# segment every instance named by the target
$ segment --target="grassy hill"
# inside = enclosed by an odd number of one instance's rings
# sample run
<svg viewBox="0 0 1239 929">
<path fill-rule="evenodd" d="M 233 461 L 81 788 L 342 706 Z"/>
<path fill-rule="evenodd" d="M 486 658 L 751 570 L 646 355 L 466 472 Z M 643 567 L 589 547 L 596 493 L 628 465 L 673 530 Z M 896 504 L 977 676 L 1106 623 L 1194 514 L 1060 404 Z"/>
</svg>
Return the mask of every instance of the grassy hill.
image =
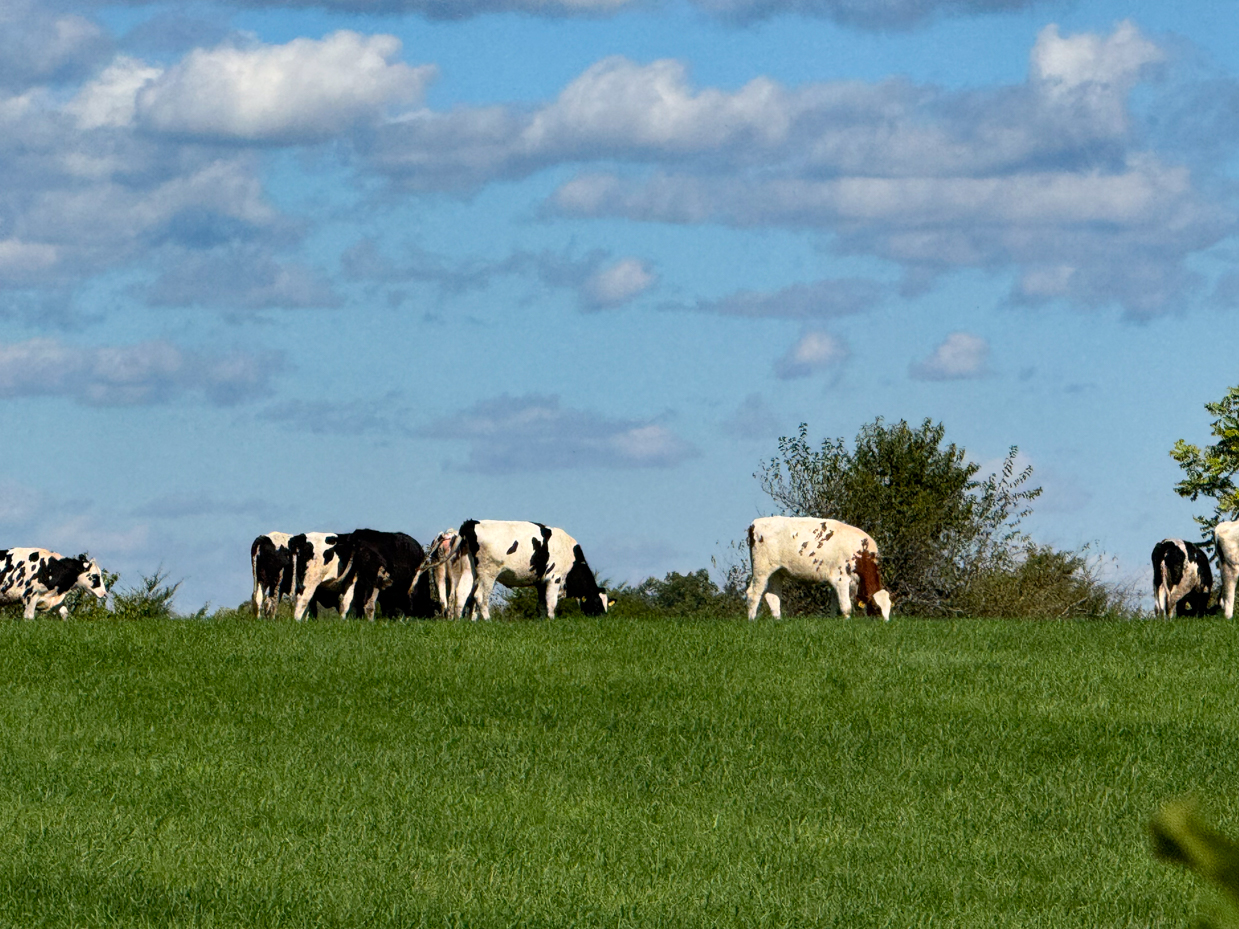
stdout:
<svg viewBox="0 0 1239 929">
<path fill-rule="evenodd" d="M 1228 832 L 1239 822 L 1239 636 L 1223 621 L 1104 623 L 961 621 L 624 621 L 605 619 L 528 623 L 4 622 L 0 632 L 0 926 L 1021 926 L 1186 926 L 1201 904 L 1191 877 L 1150 858 L 1146 823 L 1161 801 L 1195 791 Z"/>
</svg>

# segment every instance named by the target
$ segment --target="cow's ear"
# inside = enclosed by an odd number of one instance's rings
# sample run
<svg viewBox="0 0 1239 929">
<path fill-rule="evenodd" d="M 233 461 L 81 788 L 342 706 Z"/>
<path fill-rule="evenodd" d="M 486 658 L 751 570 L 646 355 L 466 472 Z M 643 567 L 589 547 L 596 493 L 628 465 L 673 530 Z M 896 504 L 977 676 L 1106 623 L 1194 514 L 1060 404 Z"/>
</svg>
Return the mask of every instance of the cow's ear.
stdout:
<svg viewBox="0 0 1239 929">
<path fill-rule="evenodd" d="M 88 553 L 84 552 L 77 556 L 77 560 L 84 562 L 90 561 Z"/>
</svg>

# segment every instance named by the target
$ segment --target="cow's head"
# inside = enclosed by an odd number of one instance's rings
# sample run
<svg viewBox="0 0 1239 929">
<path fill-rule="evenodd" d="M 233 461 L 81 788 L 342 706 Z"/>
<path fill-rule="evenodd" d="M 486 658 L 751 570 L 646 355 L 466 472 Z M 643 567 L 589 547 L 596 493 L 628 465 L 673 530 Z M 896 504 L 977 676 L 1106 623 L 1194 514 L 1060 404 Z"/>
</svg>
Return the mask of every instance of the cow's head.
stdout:
<svg viewBox="0 0 1239 929">
<path fill-rule="evenodd" d="M 596 593 L 581 597 L 580 602 L 583 613 L 588 616 L 601 616 L 607 612 L 611 601 L 606 591 L 599 587 Z"/>
<path fill-rule="evenodd" d="M 84 553 L 74 559 L 81 564 L 81 568 L 76 579 L 75 586 L 80 587 L 93 594 L 101 600 L 105 599 L 108 595 L 106 584 L 102 571 L 97 564 Z"/>
<path fill-rule="evenodd" d="M 885 589 L 881 589 L 872 595 L 872 601 L 879 609 L 884 620 L 889 620 L 891 612 L 891 600 L 889 591 Z"/>
</svg>

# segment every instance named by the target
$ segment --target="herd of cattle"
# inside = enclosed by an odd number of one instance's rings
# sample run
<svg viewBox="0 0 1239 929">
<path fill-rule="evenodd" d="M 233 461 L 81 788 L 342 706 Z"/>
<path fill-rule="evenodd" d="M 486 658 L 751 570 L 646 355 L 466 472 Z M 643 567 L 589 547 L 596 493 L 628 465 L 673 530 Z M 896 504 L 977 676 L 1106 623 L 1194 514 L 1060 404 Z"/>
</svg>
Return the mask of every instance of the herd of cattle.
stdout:
<svg viewBox="0 0 1239 929">
<path fill-rule="evenodd" d="M 434 537 L 428 552 L 409 534 L 362 529 L 349 533 L 265 533 L 251 543 L 254 615 L 271 618 L 287 596 L 298 621 L 324 607 L 373 620 L 378 609 L 386 616 L 490 618 L 490 599 L 494 585 L 537 588 L 540 611 L 552 619 L 562 596 L 577 598 L 585 615 L 603 615 L 611 602 L 607 592 L 599 587 L 578 542 L 563 530 L 538 523 L 471 519 Z M 754 519 L 747 532 L 752 575 L 746 593 L 748 617 L 755 620 L 763 600 L 776 619 L 781 615 L 780 599 L 783 577 L 833 586 L 842 616 L 850 616 L 854 604 L 889 621 L 892 601 L 880 578 L 878 545 L 865 531 L 832 519 L 776 517 Z M 21 602 L 24 618 L 33 619 L 37 610 L 68 612 L 62 601 L 77 587 L 104 600 L 108 594 L 103 571 L 85 554 L 72 559 L 40 547 L 0 550 L 0 604 Z M 1155 616 L 1204 615 L 1214 586 L 1208 554 L 1195 544 L 1178 538 L 1158 542 L 1152 553 Z M 1219 610 L 1232 619 L 1239 568 L 1239 520 L 1216 525 L 1213 545 L 1223 574 Z"/>
</svg>

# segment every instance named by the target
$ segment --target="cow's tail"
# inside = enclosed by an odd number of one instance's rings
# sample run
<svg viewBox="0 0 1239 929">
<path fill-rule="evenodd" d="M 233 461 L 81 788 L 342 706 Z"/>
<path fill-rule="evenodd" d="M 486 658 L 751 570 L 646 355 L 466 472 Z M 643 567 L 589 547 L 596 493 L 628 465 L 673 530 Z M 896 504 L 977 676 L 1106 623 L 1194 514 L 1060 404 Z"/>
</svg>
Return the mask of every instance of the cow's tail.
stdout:
<svg viewBox="0 0 1239 929">
<path fill-rule="evenodd" d="M 453 542 L 444 555 L 441 540 L 444 534 L 440 533 L 432 542 L 430 554 L 425 557 L 413 575 L 409 588 L 409 596 L 423 575 L 437 567 L 449 564 L 456 558 L 460 550 L 462 538 L 457 534 Z"/>
<path fill-rule="evenodd" d="M 258 570 L 258 559 L 259 547 L 256 542 L 251 548 L 251 562 L 253 582 L 253 590 L 252 597 L 255 608 L 255 618 L 261 618 L 265 598 L 261 589 Z"/>
</svg>

